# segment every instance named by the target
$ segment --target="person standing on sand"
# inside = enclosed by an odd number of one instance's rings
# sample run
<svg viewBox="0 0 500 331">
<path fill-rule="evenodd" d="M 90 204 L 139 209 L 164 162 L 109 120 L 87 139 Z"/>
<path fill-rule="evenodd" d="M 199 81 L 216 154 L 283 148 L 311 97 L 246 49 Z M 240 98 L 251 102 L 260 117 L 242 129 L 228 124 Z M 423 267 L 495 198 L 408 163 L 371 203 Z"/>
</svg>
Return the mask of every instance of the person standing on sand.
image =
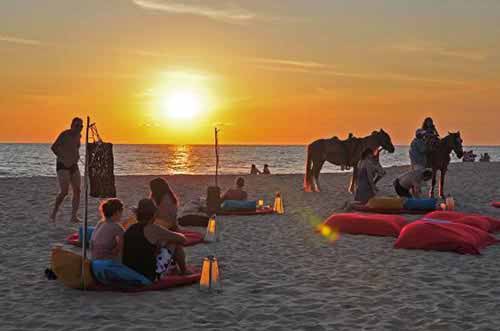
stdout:
<svg viewBox="0 0 500 331">
<path fill-rule="evenodd" d="M 77 216 L 80 200 L 81 177 L 78 165 L 81 134 L 83 127 L 83 120 L 80 118 L 74 118 L 71 124 L 71 128 L 62 132 L 52 146 L 51 149 L 57 158 L 56 165 L 57 176 L 60 189 L 60 192 L 56 198 L 54 208 L 50 216 L 50 221 L 55 222 L 56 217 L 60 206 L 68 194 L 70 185 L 73 192 L 72 207 L 71 222 L 76 223 L 80 221 Z"/>
<path fill-rule="evenodd" d="M 412 170 L 421 169 L 425 168 L 427 164 L 427 148 L 426 143 L 424 139 L 425 134 L 425 130 L 421 129 L 417 129 L 415 137 L 411 143 L 409 153 L 411 164 Z"/>
</svg>

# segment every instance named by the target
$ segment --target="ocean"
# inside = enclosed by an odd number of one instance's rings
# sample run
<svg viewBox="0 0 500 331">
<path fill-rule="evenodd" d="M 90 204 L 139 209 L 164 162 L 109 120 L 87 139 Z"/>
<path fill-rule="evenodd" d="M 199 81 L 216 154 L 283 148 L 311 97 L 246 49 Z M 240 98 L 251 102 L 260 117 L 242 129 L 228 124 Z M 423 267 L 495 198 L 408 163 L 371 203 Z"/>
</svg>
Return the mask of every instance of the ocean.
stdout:
<svg viewBox="0 0 500 331">
<path fill-rule="evenodd" d="M 200 145 L 114 145 L 115 175 L 121 176 L 130 175 L 161 175 L 184 174 L 213 174 L 215 170 L 215 155 L 213 146 Z M 305 169 L 306 146 L 245 146 L 228 145 L 220 147 L 220 174 L 248 174 L 251 164 L 256 164 L 258 168 L 262 169 L 264 164 L 268 164 L 273 174 L 303 174 Z M 0 177 L 31 177 L 36 176 L 55 177 L 55 159 L 48 144 L 0 144 Z M 381 163 L 385 166 L 409 165 L 408 146 L 396 146 L 396 151 L 392 154 L 385 152 L 381 155 Z M 500 146 L 469 146 L 463 150 L 473 150 L 477 156 L 488 151 L 492 161 L 500 161 Z M 341 172 L 340 167 L 326 163 L 323 172 Z M 453 162 L 459 161 L 453 155 Z M 83 169 L 83 162 L 79 168 Z"/>
</svg>

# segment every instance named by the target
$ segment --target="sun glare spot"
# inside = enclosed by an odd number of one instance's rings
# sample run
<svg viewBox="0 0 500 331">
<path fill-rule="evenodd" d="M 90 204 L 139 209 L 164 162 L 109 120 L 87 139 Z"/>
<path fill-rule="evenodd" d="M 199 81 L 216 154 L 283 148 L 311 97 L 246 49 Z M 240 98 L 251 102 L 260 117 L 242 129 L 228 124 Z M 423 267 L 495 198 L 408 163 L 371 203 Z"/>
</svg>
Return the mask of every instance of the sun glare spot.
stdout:
<svg viewBox="0 0 500 331">
<path fill-rule="evenodd" d="M 190 90 L 177 90 L 170 93 L 163 97 L 162 104 L 162 110 L 164 114 L 168 117 L 172 119 L 191 119 L 200 114 L 204 110 L 204 106 L 203 101 L 201 96 L 195 92 Z"/>
</svg>

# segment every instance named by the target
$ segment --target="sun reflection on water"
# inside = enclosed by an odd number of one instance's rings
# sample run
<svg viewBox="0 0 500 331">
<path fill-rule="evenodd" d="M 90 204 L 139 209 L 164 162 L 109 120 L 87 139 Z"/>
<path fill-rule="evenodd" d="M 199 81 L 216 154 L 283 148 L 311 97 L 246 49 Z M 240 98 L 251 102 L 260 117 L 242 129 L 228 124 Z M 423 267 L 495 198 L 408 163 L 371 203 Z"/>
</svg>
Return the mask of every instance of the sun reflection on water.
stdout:
<svg viewBox="0 0 500 331">
<path fill-rule="evenodd" d="M 178 145 L 176 146 L 171 146 L 171 157 L 167 161 L 167 167 L 170 173 L 174 175 L 177 174 L 189 174 L 193 173 L 192 154 L 192 147 L 188 145 Z"/>
</svg>

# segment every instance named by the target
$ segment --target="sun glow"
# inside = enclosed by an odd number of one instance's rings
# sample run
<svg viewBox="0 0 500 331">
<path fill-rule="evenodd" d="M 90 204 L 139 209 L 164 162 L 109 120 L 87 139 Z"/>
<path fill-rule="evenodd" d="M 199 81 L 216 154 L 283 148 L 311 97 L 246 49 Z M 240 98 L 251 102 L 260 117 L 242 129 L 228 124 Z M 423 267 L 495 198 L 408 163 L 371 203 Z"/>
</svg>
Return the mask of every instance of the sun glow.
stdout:
<svg viewBox="0 0 500 331">
<path fill-rule="evenodd" d="M 206 110 L 206 106 L 201 95 L 192 90 L 186 89 L 180 89 L 178 90 L 174 90 L 163 97 L 161 103 L 162 113 L 169 118 L 174 119 L 192 119 Z"/>
</svg>

